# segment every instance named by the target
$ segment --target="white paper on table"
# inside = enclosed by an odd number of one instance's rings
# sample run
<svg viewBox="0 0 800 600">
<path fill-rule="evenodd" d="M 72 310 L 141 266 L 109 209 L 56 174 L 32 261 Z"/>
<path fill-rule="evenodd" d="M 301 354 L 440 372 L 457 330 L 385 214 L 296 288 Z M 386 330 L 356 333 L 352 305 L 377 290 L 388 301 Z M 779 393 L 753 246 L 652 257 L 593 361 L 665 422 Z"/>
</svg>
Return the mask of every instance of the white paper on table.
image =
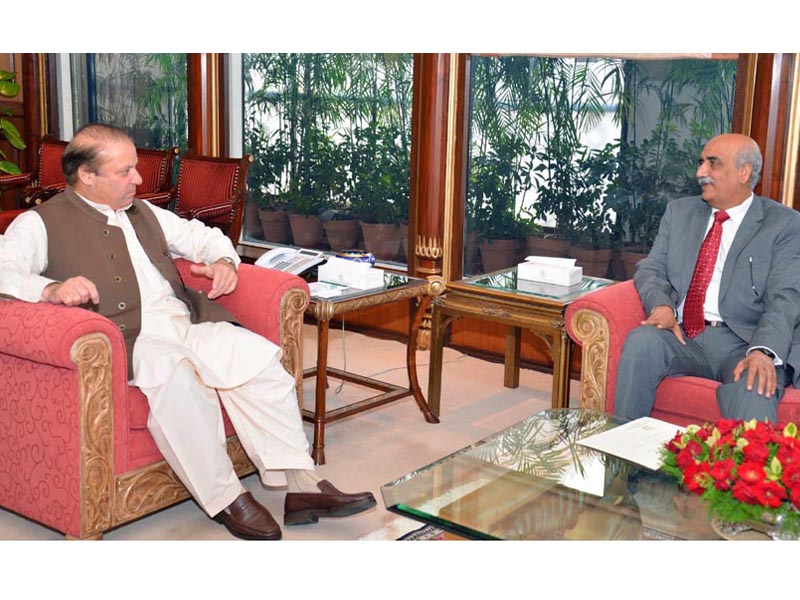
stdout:
<svg viewBox="0 0 800 600">
<path fill-rule="evenodd" d="M 653 470 L 658 470 L 661 465 L 661 448 L 680 431 L 685 431 L 684 427 L 649 417 L 643 417 L 619 426 L 581 439 L 577 443 L 624 459 L 646 467 Z"/>
</svg>

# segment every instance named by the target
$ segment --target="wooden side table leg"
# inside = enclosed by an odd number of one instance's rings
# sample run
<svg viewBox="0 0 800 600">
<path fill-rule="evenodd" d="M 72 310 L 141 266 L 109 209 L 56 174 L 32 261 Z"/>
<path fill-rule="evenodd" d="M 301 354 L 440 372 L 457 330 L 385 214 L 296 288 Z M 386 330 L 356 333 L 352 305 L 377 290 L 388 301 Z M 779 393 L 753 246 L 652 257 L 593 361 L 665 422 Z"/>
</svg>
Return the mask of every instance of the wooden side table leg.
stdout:
<svg viewBox="0 0 800 600">
<path fill-rule="evenodd" d="M 553 344 L 553 384 L 552 409 L 569 408 L 570 365 L 573 343 L 562 326 L 561 330 L 554 335 Z"/>
<path fill-rule="evenodd" d="M 409 335 L 409 340 L 407 346 L 407 369 L 409 381 L 409 387 L 426 421 L 430 423 L 439 423 L 438 417 L 433 414 L 428 404 L 422 394 L 417 375 L 416 361 L 417 339 L 423 317 L 431 300 L 430 296 L 424 296 L 419 299 L 419 304 L 412 320 Z"/>
<path fill-rule="evenodd" d="M 316 385 L 314 423 L 314 430 L 312 456 L 315 464 L 320 465 L 325 464 L 324 443 L 324 434 L 326 411 L 327 367 L 329 322 L 325 320 L 318 320 L 318 336 Z"/>
<path fill-rule="evenodd" d="M 515 389 L 519 387 L 520 365 L 521 343 L 521 328 L 517 326 L 509 326 L 506 335 L 506 339 L 504 368 L 504 387 Z"/>
<path fill-rule="evenodd" d="M 432 414 L 436 417 L 440 417 L 440 403 L 442 379 L 443 345 L 447 323 L 441 309 L 435 303 L 432 310 L 431 329 L 430 358 L 428 393 L 428 405 Z"/>
</svg>

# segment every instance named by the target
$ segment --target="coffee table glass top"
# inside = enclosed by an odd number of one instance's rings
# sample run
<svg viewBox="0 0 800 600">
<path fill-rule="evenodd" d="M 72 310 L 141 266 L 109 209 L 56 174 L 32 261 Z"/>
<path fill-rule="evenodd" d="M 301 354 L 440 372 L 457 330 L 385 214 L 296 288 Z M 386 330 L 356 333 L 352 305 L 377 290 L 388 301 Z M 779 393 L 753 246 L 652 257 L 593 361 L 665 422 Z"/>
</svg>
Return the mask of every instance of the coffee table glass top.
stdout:
<svg viewBox="0 0 800 600">
<path fill-rule="evenodd" d="M 518 279 L 517 274 L 517 266 L 505 270 L 477 276 L 462 280 L 465 284 L 527 296 L 552 299 L 564 302 L 570 302 L 590 292 L 614 283 L 613 280 L 587 276 L 583 277 L 580 283 L 572 286 L 562 286 Z"/>
<path fill-rule="evenodd" d="M 711 529 L 705 508 L 696 497 L 680 489 L 672 477 L 577 444 L 580 439 L 624 422 L 604 413 L 585 410 L 560 409 L 544 411 L 440 460 L 383 486 L 381 491 L 387 509 L 467 538 L 518 540 L 583 539 L 602 540 L 627 539 L 714 539 L 718 537 Z"/>
</svg>

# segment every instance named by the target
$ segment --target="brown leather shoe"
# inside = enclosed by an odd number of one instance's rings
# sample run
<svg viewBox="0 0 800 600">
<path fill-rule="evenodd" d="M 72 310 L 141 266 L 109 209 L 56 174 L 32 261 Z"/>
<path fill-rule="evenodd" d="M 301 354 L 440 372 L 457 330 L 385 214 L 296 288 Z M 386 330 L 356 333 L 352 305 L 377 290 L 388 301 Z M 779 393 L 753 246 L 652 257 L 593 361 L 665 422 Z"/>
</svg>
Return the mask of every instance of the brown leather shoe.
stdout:
<svg viewBox="0 0 800 600">
<path fill-rule="evenodd" d="M 358 513 L 376 506 L 376 500 L 371 492 L 363 492 L 352 494 L 343 493 L 326 480 L 322 480 L 316 484 L 322 493 L 287 493 L 285 497 L 284 510 L 284 525 L 291 525 L 317 523 L 319 516 L 330 517 L 343 517 Z"/>
<path fill-rule="evenodd" d="M 254 499 L 250 492 L 244 492 L 226 509 L 216 515 L 214 519 L 223 524 L 231 534 L 239 538 L 249 540 L 279 540 L 282 536 L 281 529 L 268 510 Z"/>
</svg>

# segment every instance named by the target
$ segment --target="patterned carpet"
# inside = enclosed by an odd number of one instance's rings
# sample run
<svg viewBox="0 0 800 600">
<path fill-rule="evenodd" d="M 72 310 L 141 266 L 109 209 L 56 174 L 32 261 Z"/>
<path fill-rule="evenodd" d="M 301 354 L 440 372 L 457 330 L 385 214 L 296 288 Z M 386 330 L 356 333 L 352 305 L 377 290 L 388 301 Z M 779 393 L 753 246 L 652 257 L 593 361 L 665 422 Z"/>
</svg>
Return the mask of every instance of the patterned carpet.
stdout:
<svg viewBox="0 0 800 600">
<path fill-rule="evenodd" d="M 390 541 L 394 540 L 403 541 L 415 541 L 438 540 L 443 539 L 444 532 L 440 529 L 429 525 L 423 525 L 417 521 L 403 517 L 398 517 L 389 522 L 385 526 L 366 535 L 358 539 L 366 541 Z"/>
</svg>

